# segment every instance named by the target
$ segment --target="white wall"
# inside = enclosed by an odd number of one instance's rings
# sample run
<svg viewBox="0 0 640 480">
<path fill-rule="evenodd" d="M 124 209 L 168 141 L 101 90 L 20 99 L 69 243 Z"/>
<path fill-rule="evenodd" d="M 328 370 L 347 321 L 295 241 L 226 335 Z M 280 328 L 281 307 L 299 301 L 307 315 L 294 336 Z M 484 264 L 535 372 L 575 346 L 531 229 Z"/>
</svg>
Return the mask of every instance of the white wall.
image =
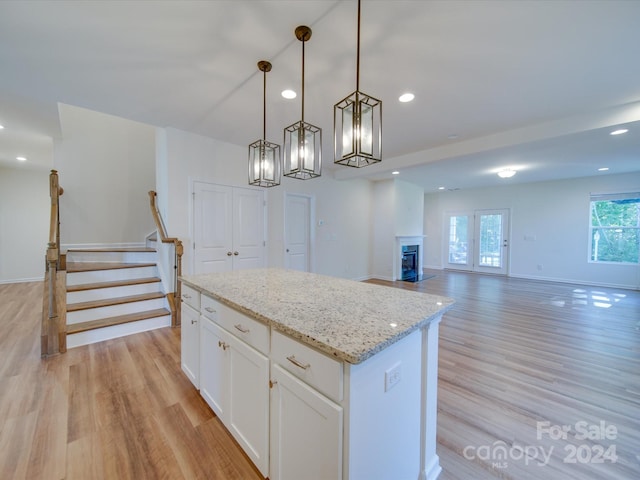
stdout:
<svg viewBox="0 0 640 480">
<path fill-rule="evenodd" d="M 127 244 L 143 242 L 146 235 L 155 229 L 149 208 L 148 191 L 155 189 L 155 127 L 97 112 L 63 104 L 58 104 L 63 138 L 54 144 L 54 167 L 60 174 L 60 185 L 66 190 L 60 204 L 61 228 L 61 241 L 62 245 L 75 244 Z"/>
<path fill-rule="evenodd" d="M 31 281 L 43 279 L 45 270 L 45 259 L 49 230 L 50 201 L 49 194 L 49 171 L 44 169 L 32 170 L 4 167 L 0 167 L 0 283 Z"/>
<path fill-rule="evenodd" d="M 388 180 L 375 182 L 373 189 L 373 203 L 374 207 L 372 216 L 373 226 L 373 240 L 372 277 L 390 280 L 397 278 L 393 271 L 396 267 L 394 260 L 396 256 L 396 236 L 418 236 L 423 235 L 423 225 L 424 193 L 422 188 L 413 184 L 397 179 Z"/>
<path fill-rule="evenodd" d="M 305 181 L 283 178 L 280 186 L 265 190 L 268 208 L 267 241 L 267 261 L 269 266 L 280 267 L 284 266 L 284 192 L 305 193 L 315 197 L 316 211 L 316 220 L 323 220 L 323 225 L 315 227 L 316 273 L 349 278 L 366 278 L 369 273 L 371 226 L 371 187 L 367 180 L 335 181 L 326 173 L 319 178 Z M 189 222 L 191 203 L 190 195 L 192 182 L 196 180 L 234 186 L 248 187 L 247 148 L 229 144 L 205 137 L 171 128 L 167 128 L 157 135 L 159 160 L 167 163 L 167 177 L 158 188 L 160 204 L 164 205 L 164 197 L 169 198 L 165 213 L 161 209 L 169 235 L 180 237 L 185 246 L 183 273 L 191 273 L 191 226 Z"/>
<path fill-rule="evenodd" d="M 509 275 L 518 277 L 590 284 L 617 286 L 636 289 L 640 288 L 640 266 L 634 265 L 595 264 L 588 262 L 589 194 L 594 193 L 640 190 L 640 173 L 619 175 L 607 175 L 570 180 L 505 186 L 497 188 L 427 194 L 424 199 L 425 248 L 426 252 L 425 266 L 442 269 L 444 253 L 444 217 L 446 212 L 506 208 L 511 209 L 511 234 Z M 536 240 L 524 240 L 526 236 Z"/>
</svg>

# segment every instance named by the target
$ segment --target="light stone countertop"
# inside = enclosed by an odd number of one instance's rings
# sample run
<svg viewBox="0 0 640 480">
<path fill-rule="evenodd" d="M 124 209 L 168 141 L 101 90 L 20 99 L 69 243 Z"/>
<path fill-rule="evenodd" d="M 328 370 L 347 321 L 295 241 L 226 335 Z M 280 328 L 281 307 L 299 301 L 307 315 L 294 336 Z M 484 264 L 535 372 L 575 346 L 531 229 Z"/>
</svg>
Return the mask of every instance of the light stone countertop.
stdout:
<svg viewBox="0 0 640 480">
<path fill-rule="evenodd" d="M 455 301 L 446 297 L 315 274 L 283 269 L 251 269 L 220 273 L 192 275 L 180 277 L 183 283 L 245 314 L 341 360 L 354 364 L 361 362 L 417 329 L 421 328 L 451 308 Z"/>
</svg>

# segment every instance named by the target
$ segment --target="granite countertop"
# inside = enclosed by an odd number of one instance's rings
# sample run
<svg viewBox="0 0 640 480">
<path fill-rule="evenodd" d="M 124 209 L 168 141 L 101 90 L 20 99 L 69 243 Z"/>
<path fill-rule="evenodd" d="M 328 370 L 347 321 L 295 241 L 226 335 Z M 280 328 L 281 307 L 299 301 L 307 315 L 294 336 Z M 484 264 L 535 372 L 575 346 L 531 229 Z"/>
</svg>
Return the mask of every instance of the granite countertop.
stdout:
<svg viewBox="0 0 640 480">
<path fill-rule="evenodd" d="M 341 360 L 354 364 L 361 362 L 412 332 L 427 324 L 452 307 L 453 300 L 446 297 L 315 274 L 283 269 L 251 269 L 220 273 L 192 275 L 180 277 L 183 283 L 245 314 Z"/>
</svg>

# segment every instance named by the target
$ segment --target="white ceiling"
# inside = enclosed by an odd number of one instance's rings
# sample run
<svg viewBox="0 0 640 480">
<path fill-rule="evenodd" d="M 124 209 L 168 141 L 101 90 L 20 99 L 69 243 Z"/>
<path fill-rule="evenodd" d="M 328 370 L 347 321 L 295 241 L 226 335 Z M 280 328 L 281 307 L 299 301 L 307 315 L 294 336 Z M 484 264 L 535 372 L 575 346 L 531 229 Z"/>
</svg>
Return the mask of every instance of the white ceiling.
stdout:
<svg viewBox="0 0 640 480">
<path fill-rule="evenodd" d="M 282 144 L 282 129 L 300 119 L 300 99 L 285 101 L 278 93 L 285 88 L 300 90 L 301 43 L 292 34 L 296 26 L 306 24 L 314 30 L 306 48 L 305 120 L 323 128 L 324 174 L 340 178 L 391 178 L 390 171 L 400 170 L 399 178 L 418 183 L 431 192 L 439 187 L 466 188 L 512 183 L 640 171 L 640 1 L 603 1 L 362 0 L 361 90 L 383 101 L 383 163 L 360 170 L 332 165 L 333 105 L 355 89 L 356 0 L 66 1 L 4 1 L 0 2 L 0 118 L 0 164 L 16 165 L 15 157 L 20 154 L 30 159 L 21 165 L 51 168 L 52 139 L 60 136 L 56 102 L 66 103 L 162 127 L 173 127 L 245 146 L 262 136 L 262 75 L 255 64 L 264 58 L 274 64 L 268 76 L 267 139 Z M 500 180 L 494 172 L 509 164 L 520 172 L 509 180 Z M 396 99 L 407 90 L 417 95 L 412 103 L 401 104 Z M 626 125 L 630 133 L 614 137 L 608 134 L 617 125 Z M 602 166 L 610 167 L 607 173 L 596 172 Z"/>
</svg>

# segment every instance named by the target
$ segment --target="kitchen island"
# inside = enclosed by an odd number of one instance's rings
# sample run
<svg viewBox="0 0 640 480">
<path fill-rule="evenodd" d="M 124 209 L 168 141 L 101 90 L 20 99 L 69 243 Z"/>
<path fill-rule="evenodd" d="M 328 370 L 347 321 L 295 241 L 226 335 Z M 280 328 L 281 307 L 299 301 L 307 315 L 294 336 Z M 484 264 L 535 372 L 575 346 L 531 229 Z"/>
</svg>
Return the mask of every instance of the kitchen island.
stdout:
<svg viewBox="0 0 640 480">
<path fill-rule="evenodd" d="M 438 325 L 442 316 L 454 303 L 449 298 L 308 273 L 276 269 L 256 269 L 183 277 L 182 367 L 202 395 L 265 477 L 272 479 L 346 480 L 395 479 L 420 480 L 435 479 L 441 470 L 436 452 Z"/>
</svg>

